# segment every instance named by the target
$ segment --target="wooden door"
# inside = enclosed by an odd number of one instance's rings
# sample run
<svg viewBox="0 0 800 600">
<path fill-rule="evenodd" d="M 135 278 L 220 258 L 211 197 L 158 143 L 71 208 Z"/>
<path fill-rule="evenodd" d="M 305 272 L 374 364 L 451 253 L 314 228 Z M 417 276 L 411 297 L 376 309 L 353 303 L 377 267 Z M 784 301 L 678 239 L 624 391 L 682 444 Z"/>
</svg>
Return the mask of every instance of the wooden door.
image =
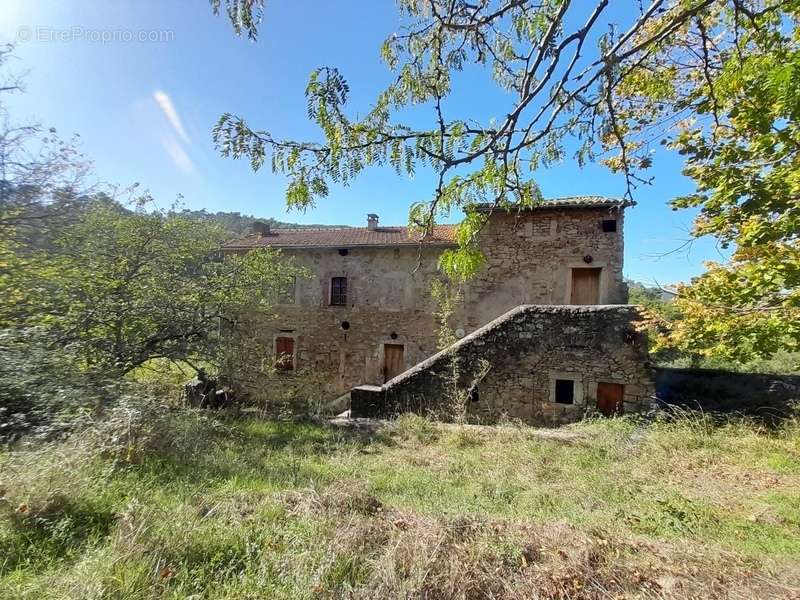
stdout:
<svg viewBox="0 0 800 600">
<path fill-rule="evenodd" d="M 294 369 L 294 339 L 290 337 L 277 337 L 275 341 L 276 363 L 276 369 L 283 371 L 290 371 Z"/>
<path fill-rule="evenodd" d="M 401 373 L 405 370 L 404 363 L 404 346 L 400 344 L 384 344 L 384 365 L 383 370 L 384 382 L 388 381 Z"/>
<path fill-rule="evenodd" d="M 613 383 L 599 382 L 597 388 L 597 408 L 603 415 L 610 416 L 618 415 L 623 413 L 624 385 Z"/>
<path fill-rule="evenodd" d="M 572 271 L 572 282 L 570 303 L 578 305 L 590 305 L 599 303 L 599 289 L 601 268 L 574 268 Z"/>
</svg>

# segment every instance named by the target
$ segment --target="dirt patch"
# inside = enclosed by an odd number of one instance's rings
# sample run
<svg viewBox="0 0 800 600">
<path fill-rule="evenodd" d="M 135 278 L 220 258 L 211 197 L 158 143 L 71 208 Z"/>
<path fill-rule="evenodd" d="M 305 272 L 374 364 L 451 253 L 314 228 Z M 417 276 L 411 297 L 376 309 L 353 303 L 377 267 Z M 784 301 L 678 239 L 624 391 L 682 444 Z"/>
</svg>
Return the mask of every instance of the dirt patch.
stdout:
<svg viewBox="0 0 800 600">
<path fill-rule="evenodd" d="M 348 597 L 356 598 L 485 599 L 519 599 L 696 598 L 800 598 L 800 576 L 797 566 L 782 570 L 778 576 L 767 566 L 705 546 L 684 542 L 674 545 L 636 537 L 624 537 L 578 528 L 564 522 L 541 525 L 469 516 L 438 518 L 384 506 L 357 482 L 345 482 L 319 494 L 308 490 L 283 497 L 291 511 L 323 512 L 335 518 L 335 534 L 328 544 L 332 564 L 359 564 L 359 578 L 348 582 Z M 318 588 L 321 597 L 338 597 L 340 585 L 324 579 Z"/>
<path fill-rule="evenodd" d="M 320 493 L 312 489 L 292 491 L 281 494 L 280 499 L 290 512 L 328 513 L 337 516 L 345 516 L 353 513 L 363 515 L 373 515 L 383 510 L 383 504 L 374 496 L 368 493 L 366 483 L 356 480 L 340 480 Z"/>
<path fill-rule="evenodd" d="M 663 473 L 663 483 L 667 483 L 680 489 L 682 494 L 690 498 L 707 502 L 726 510 L 738 511 L 759 503 L 759 496 L 775 491 L 787 492 L 793 490 L 800 495 L 800 480 L 796 476 L 771 472 L 766 470 L 748 469 L 718 461 L 704 463 L 700 462 L 693 463 L 690 458 L 683 458 L 675 456 L 671 468 Z M 651 477 L 652 473 L 644 472 L 643 477 Z M 765 515 L 763 520 L 770 521 L 769 515 Z M 770 512 L 765 509 L 756 512 Z"/>
</svg>

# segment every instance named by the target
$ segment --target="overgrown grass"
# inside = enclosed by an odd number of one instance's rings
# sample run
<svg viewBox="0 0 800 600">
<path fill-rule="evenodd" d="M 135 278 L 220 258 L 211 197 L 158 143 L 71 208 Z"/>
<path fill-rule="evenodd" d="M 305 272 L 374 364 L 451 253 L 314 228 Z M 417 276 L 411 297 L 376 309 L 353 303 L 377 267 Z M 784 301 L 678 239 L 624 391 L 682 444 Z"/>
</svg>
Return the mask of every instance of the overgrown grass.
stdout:
<svg viewBox="0 0 800 600">
<path fill-rule="evenodd" d="M 191 412 L 161 416 L 156 435 L 130 435 L 125 429 L 80 435 L 64 443 L 0 454 L 0 598 L 359 598 L 409 597 L 426 598 L 796 597 L 800 581 L 800 427 L 794 422 L 771 432 L 740 420 L 721 424 L 695 417 L 645 424 L 629 419 L 593 421 L 557 430 L 439 425 L 411 416 L 371 434 L 322 426 L 242 419 L 217 422 Z"/>
</svg>

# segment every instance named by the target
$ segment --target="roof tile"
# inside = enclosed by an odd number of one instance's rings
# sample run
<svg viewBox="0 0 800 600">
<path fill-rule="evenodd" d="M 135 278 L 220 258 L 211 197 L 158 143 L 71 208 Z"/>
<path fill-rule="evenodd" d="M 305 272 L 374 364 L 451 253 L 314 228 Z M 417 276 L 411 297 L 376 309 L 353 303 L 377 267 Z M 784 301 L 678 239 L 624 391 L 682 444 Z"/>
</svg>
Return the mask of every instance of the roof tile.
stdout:
<svg viewBox="0 0 800 600">
<path fill-rule="evenodd" d="M 408 227 L 379 227 L 375 229 L 361 228 L 289 229 L 272 229 L 269 235 L 263 236 L 252 234 L 225 244 L 226 249 L 239 249 L 261 247 L 290 248 L 335 248 L 416 245 L 443 246 L 455 246 L 455 225 L 442 225 L 434 228 L 433 234 L 423 238 L 417 233 L 409 233 Z"/>
<path fill-rule="evenodd" d="M 448 247 L 456 245 L 456 225 L 441 225 L 435 227 L 432 235 L 421 238 L 419 234 L 401 226 L 379 227 L 374 229 L 351 227 L 332 228 L 274 229 L 267 235 L 250 234 L 244 237 L 227 243 L 223 247 L 231 250 L 263 247 L 286 248 L 330 248 L 403 246 L 420 245 Z M 598 196 L 575 196 L 551 199 L 531 207 L 531 210 L 562 208 L 581 208 L 624 207 L 633 204 L 623 200 Z M 479 206 L 479 210 L 490 210 L 490 205 Z"/>
<path fill-rule="evenodd" d="M 628 206 L 632 206 L 636 203 L 623 199 L 600 196 L 585 195 L 581 196 L 572 196 L 547 199 L 524 210 L 536 210 L 560 208 L 589 208 L 614 207 L 623 208 Z M 492 209 L 493 204 L 478 204 L 478 211 L 486 211 Z M 499 207 L 496 211 L 503 211 Z"/>
</svg>

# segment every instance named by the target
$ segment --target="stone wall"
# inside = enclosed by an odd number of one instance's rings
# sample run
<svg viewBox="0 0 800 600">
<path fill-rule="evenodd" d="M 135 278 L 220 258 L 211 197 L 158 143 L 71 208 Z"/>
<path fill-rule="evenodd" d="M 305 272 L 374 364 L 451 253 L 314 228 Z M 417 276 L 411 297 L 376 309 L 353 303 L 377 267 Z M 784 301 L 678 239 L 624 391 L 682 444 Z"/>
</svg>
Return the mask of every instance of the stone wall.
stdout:
<svg viewBox="0 0 800 600">
<path fill-rule="evenodd" d="M 454 399 L 469 397 L 466 405 L 468 416 L 473 421 L 495 422 L 504 418 L 518 419 L 528 424 L 549 425 L 579 420 L 586 412 L 594 412 L 598 382 L 624 384 L 624 412 L 637 412 L 649 409 L 652 405 L 654 389 L 648 362 L 646 338 L 635 329 L 640 314 L 633 306 L 535 306 L 525 305 L 514 309 L 382 386 L 361 386 L 351 390 L 351 417 L 390 417 L 405 412 L 435 413 L 442 417 L 451 416 Z M 557 379 L 574 380 L 575 404 L 559 404 L 554 401 L 554 384 Z"/>
<path fill-rule="evenodd" d="M 468 332 L 485 324 L 514 307 L 525 304 L 551 304 L 562 305 L 570 303 L 571 268 L 601 267 L 599 304 L 619 304 L 627 302 L 627 289 L 623 281 L 623 210 L 616 208 L 568 208 L 564 209 L 539 209 L 510 214 L 502 212 L 493 214 L 480 236 L 479 244 L 486 258 L 486 264 L 477 277 L 465 286 L 463 320 L 463 328 Z M 602 232 L 602 222 L 605 218 L 617 220 L 616 232 Z"/>
<path fill-rule="evenodd" d="M 258 394 L 268 399 L 290 395 L 332 399 L 363 383 L 381 384 L 384 344 L 403 344 L 405 364 L 408 368 L 435 353 L 437 325 L 433 316 L 434 304 L 429 292 L 432 281 L 437 275 L 436 264 L 440 250 L 426 249 L 421 254 L 418 247 L 351 249 L 344 257 L 335 249 L 284 251 L 284 255 L 308 270 L 310 277 L 297 279 L 292 301 L 276 307 L 272 313 L 253 316 L 252 333 L 262 339 L 266 348 L 274 348 L 273 340 L 280 335 L 295 338 L 295 370 L 289 373 L 279 372 L 262 380 Z M 347 305 L 330 306 L 328 283 L 331 277 L 348 277 Z"/>
<path fill-rule="evenodd" d="M 800 376 L 732 372 L 721 370 L 655 368 L 655 378 L 658 400 L 666 404 L 682 406 L 690 409 L 714 412 L 735 412 L 767 418 L 774 417 L 783 417 L 791 415 L 795 405 L 800 403 Z"/>
</svg>

